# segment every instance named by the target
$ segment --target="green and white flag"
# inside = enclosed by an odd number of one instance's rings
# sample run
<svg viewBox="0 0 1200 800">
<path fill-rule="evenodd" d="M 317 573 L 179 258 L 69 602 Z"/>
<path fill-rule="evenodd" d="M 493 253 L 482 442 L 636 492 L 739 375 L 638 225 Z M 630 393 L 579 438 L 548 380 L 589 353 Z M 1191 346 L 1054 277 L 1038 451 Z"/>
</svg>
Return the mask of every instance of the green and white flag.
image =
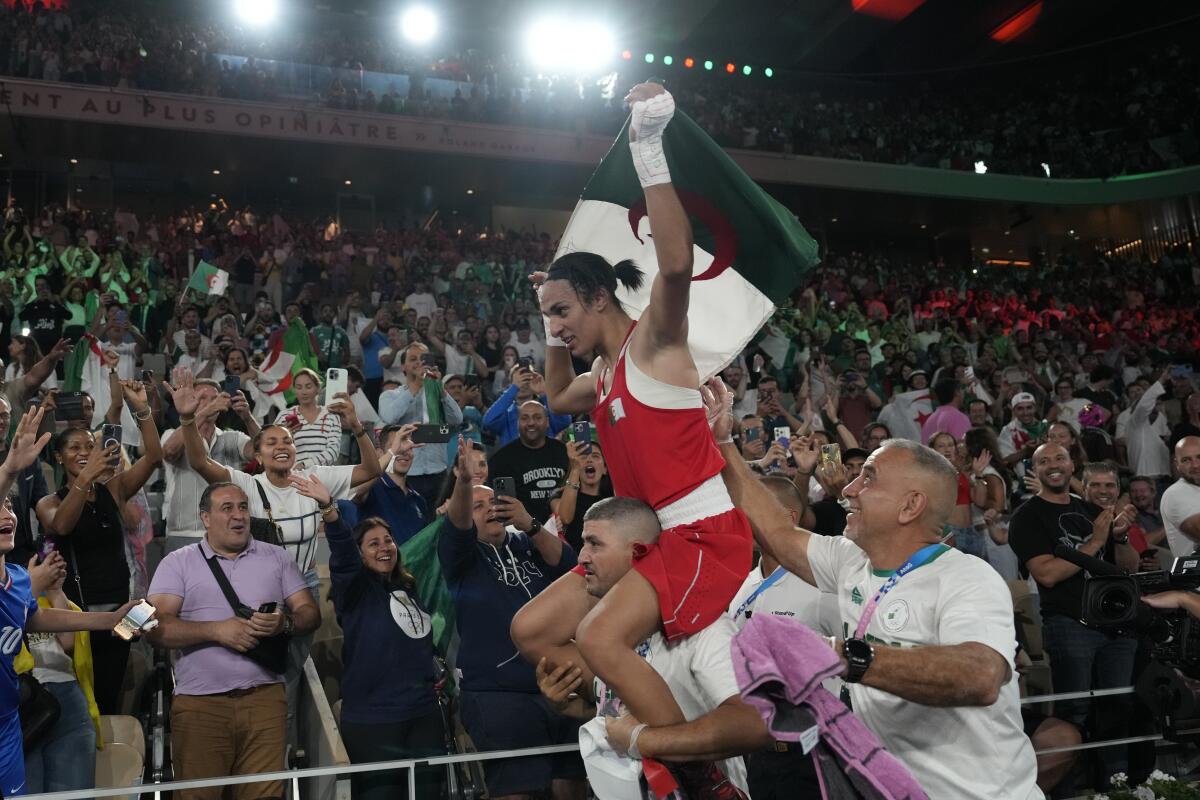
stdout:
<svg viewBox="0 0 1200 800">
<path fill-rule="evenodd" d="M 715 374 L 739 354 L 818 260 L 817 245 L 790 211 L 767 194 L 717 144 L 687 116 L 677 111 L 663 133 L 664 145 L 673 184 L 692 223 L 694 239 L 694 274 L 689 307 L 689 347 L 703 379 Z M 630 258 L 648 274 L 641 291 L 633 294 L 618 286 L 618 297 L 635 319 L 646 307 L 657 266 L 644 197 L 628 150 L 628 122 L 590 179 L 563 234 L 556 257 L 578 251 L 595 252 L 613 264 Z"/>
<path fill-rule="evenodd" d="M 229 283 L 229 273 L 201 260 L 190 278 L 187 288 L 191 289 L 200 294 L 209 295 L 223 295 Z"/>
</svg>

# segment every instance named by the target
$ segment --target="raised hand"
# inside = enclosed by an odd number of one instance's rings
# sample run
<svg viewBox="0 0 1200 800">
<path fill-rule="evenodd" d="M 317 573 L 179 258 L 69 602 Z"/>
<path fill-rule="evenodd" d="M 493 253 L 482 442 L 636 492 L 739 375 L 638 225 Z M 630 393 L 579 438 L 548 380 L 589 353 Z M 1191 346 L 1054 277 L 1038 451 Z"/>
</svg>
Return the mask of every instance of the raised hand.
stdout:
<svg viewBox="0 0 1200 800">
<path fill-rule="evenodd" d="M 300 494 L 317 502 L 319 506 L 324 507 L 333 502 L 330 491 L 315 474 L 308 476 L 292 473 L 288 479 L 291 486 L 297 490 Z"/>
<path fill-rule="evenodd" d="M 26 411 L 19 421 L 2 468 L 11 475 L 15 475 L 32 465 L 51 438 L 52 433 L 48 432 L 39 437 L 38 433 L 45 411 L 44 406 Z"/>
<path fill-rule="evenodd" d="M 644 140 L 661 135 L 673 117 L 676 105 L 673 98 L 661 85 L 653 83 L 641 83 L 631 88 L 625 99 L 632 109 L 630 128 L 630 141 Z"/>
<path fill-rule="evenodd" d="M 343 427 L 351 430 L 359 427 L 359 422 L 355 408 L 348 394 L 344 392 L 340 392 L 335 395 L 335 401 L 332 405 L 328 406 L 329 410 L 338 415 L 342 421 Z"/>
<path fill-rule="evenodd" d="M 566 442 L 567 451 L 570 467 L 570 471 L 581 471 L 585 452 L 584 454 L 585 443 L 573 441 Z"/>
<path fill-rule="evenodd" d="M 95 482 L 106 472 L 114 468 L 119 460 L 120 445 L 115 442 L 104 449 L 94 448 L 88 458 L 88 462 L 79 475 L 79 479 L 85 486 Z"/>
<path fill-rule="evenodd" d="M 971 473 L 976 476 L 981 476 L 991 463 L 992 454 L 989 450 L 983 450 L 978 456 L 974 458 L 971 464 Z"/>
<path fill-rule="evenodd" d="M 842 491 L 849 482 L 848 472 L 841 462 L 831 460 L 819 465 L 815 472 L 818 482 L 829 497 L 838 498 L 842 497 Z"/>
<path fill-rule="evenodd" d="M 72 349 L 74 345 L 70 339 L 62 338 L 56 343 L 47 355 L 49 357 L 57 360 L 65 357 Z"/>
<path fill-rule="evenodd" d="M 708 422 L 714 437 L 718 443 L 731 439 L 734 420 L 732 410 L 734 398 L 732 393 L 720 377 L 713 377 L 700 389 L 705 405 Z"/>
<path fill-rule="evenodd" d="M 812 437 L 793 437 L 790 442 L 790 449 L 797 468 L 801 472 L 811 475 L 815 471 L 820 455 L 820 449 L 816 439 Z"/>
<path fill-rule="evenodd" d="M 195 415 L 199 401 L 194 389 L 194 379 L 191 370 L 184 368 L 175 368 L 172 373 L 172 383 L 163 382 L 164 387 L 173 400 L 176 410 L 181 417 L 190 417 Z"/>
<path fill-rule="evenodd" d="M 492 502 L 496 518 L 507 525 L 511 524 L 521 531 L 527 531 L 533 527 L 534 521 L 531 515 L 520 501 L 513 497 L 493 496 Z"/>
<path fill-rule="evenodd" d="M 141 381 L 133 380 L 121 381 L 121 386 L 124 398 L 133 412 L 140 413 L 146 411 L 149 407 L 148 395 L 146 387 Z"/>
</svg>

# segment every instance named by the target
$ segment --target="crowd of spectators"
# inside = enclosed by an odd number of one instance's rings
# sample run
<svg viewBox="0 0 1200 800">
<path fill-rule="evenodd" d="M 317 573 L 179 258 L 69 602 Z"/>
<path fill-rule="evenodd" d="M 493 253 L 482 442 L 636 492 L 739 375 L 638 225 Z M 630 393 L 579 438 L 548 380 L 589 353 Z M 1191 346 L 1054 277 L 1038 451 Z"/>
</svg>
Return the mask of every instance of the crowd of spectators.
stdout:
<svg viewBox="0 0 1200 800">
<path fill-rule="evenodd" d="M 1151 47 L 1134 42 L 1101 59 L 1089 51 L 1065 61 L 1035 62 L 996 72 L 882 83 L 819 80 L 781 75 L 771 81 L 752 81 L 719 73 L 681 76 L 674 91 L 700 123 L 724 146 L 845 159 L 969 170 L 982 160 L 993 173 L 1079 178 L 1133 174 L 1196 163 L 1200 158 L 1197 111 L 1200 64 L 1186 44 L 1166 41 Z M 314 30 L 283 26 L 269 32 L 240 29 L 223 16 L 223 7 L 180 13 L 149 5 L 79 2 L 69 11 L 37 13 L 0 9 L 0 73 L 18 77 L 256 100 L 321 102 L 333 108 L 614 134 L 626 115 L 621 103 L 625 89 L 643 77 L 632 62 L 619 62 L 603 80 L 538 75 L 510 55 L 470 50 L 437 58 L 408 51 L 387 34 L 357 32 L 326 24 Z M 439 78 L 460 83 L 434 92 L 426 81 Z"/>
<path fill-rule="evenodd" d="M 174 550 L 215 529 L 197 526 L 196 503 L 230 502 L 234 533 L 244 513 L 277 520 L 288 561 L 284 598 L 304 622 L 292 644 L 307 653 L 308 592 L 317 586 L 319 516 L 329 535 L 339 619 L 371 637 L 369 587 L 381 580 L 410 618 L 409 639 L 430 636 L 429 615 L 395 550 L 442 516 L 454 494 L 458 440 L 413 447 L 413 424 L 442 423 L 465 437 L 471 485 L 508 476 L 514 500 L 474 505 L 480 553 L 463 540 L 443 556 L 445 581 L 459 596 L 460 664 L 497 664 L 513 653 L 496 631 L 580 551 L 583 515 L 610 492 L 600 448 L 587 449 L 571 420 L 545 408 L 543 322 L 525 276 L 551 261 L 556 244 L 548 235 L 472 228 L 342 230 L 331 218 L 303 219 L 216 204 L 163 217 L 47 208 L 26 214 L 14 202 L 6 216 L 0 301 L 0 346 L 7 355 L 3 407 L 14 416 L 33 397 L 53 411 L 72 377 L 60 361 L 80 335 L 93 335 L 110 383 L 86 383 L 85 419 L 70 423 L 44 467 L 46 486 L 18 500 L 17 564 L 30 560 L 39 530 L 55 533 L 67 512 L 101 531 L 127 531 L 129 587 L 102 583 L 124 551 L 120 538 L 97 534 L 65 586 L 70 602 L 116 605 L 141 592 L 178 595 L 192 566 L 174 559 L 169 574 L 146 568 L 144 549 L 155 528 Z M 1193 479 L 1200 459 L 1200 396 L 1194 374 L 1200 343 L 1197 259 L 1181 249 L 1150 264 L 1128 257 L 1064 253 L 1031 269 L 946 265 L 890 253 L 832 252 L 723 376 L 736 393 L 737 443 L 753 470 L 792 482 L 798 490 L 797 521 L 821 535 L 840 535 L 847 515 L 841 492 L 884 439 L 921 440 L 943 454 L 961 471 L 959 499 L 946 534 L 958 548 L 986 560 L 1009 581 L 1033 580 L 1039 592 L 1054 686 L 1059 691 L 1129 685 L 1134 644 L 1079 626 L 1077 574 L 1064 582 L 1045 561 L 1060 533 L 1126 566 L 1154 567 L 1188 551 L 1200 537 Z M 363 761 L 437 749 L 440 724 L 424 668 L 406 677 L 414 692 L 392 712 L 348 693 L 353 757 Z M 70 487 L 96 481 L 103 461 L 86 457 L 97 444 L 72 429 L 123 421 L 128 481 L 96 485 L 78 506 Z M 272 390 L 271 359 L 286 335 L 305 330 L 319 369 L 293 375 L 294 401 Z M 111 708 L 127 650 L 95 641 L 95 688 L 101 712 Z M 1116 712 L 1088 721 L 1086 706 L 1059 709 L 1060 723 L 1105 736 L 1121 735 L 1129 718 L 1118 697 Z M 226 294 L 209 297 L 185 289 L 190 265 L 205 261 L 229 272 Z M 263 616 L 245 630 L 221 629 L 210 640 L 234 649 L 277 623 Z M 504 691 L 537 692 L 533 671 L 518 661 L 498 678 Z M 347 397 L 321 396 L 327 368 L 348 371 Z M 499 597 L 471 589 L 490 569 L 509 577 Z M 408 720 L 412 747 L 381 737 L 378 726 Z M 818 445 L 840 444 L 842 465 L 816 468 Z M 1124 752 L 1103 751 L 1101 763 L 1112 772 L 1135 768 Z M 542 743 L 571 741 L 574 733 L 547 722 Z M 150 513 L 142 484 L 165 494 L 162 515 Z M 1079 531 L 1051 524 L 1058 514 L 1089 520 Z M 316 483 L 298 484 L 289 477 L 298 466 Z M 476 728 L 481 742 L 512 744 Z M 165 647 L 194 640 L 163 633 Z M 362 566 L 352 559 L 351 539 L 362 546 Z M 195 673 L 204 695 L 216 685 Z M 1092 677 L 1091 658 L 1110 666 Z M 502 787 L 513 775 L 489 774 Z"/>
</svg>

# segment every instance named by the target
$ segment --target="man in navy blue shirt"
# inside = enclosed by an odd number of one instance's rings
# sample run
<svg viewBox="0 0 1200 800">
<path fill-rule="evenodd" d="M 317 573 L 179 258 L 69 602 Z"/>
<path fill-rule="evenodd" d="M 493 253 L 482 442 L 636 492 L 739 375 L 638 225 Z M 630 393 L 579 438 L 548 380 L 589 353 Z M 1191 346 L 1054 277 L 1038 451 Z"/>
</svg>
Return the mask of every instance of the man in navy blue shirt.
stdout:
<svg viewBox="0 0 1200 800">
<path fill-rule="evenodd" d="M 483 417 L 482 427 L 496 436 L 496 447 L 503 447 L 518 438 L 520 434 L 519 413 L 520 407 L 529 400 L 537 400 L 548 408 L 548 401 L 545 394 L 544 378 L 530 369 L 519 365 L 512 367 L 511 384 L 496 400 Z M 556 414 L 548 412 L 549 422 L 549 436 L 553 437 L 570 425 L 572 419 L 569 414 Z"/>
<path fill-rule="evenodd" d="M 529 748 L 576 742 L 578 723 L 555 712 L 540 695 L 533 667 L 523 659 L 508 634 L 513 617 L 522 606 L 577 564 L 572 548 L 547 530 L 513 498 L 497 498 L 487 486 L 472 486 L 465 454 L 470 450 L 460 441 L 459 456 L 454 465 L 456 480 L 438 542 L 438 553 L 446 582 L 455 601 L 460 646 L 457 663 L 462 675 L 461 719 L 479 751 Z M 566 757 L 534 757 L 486 762 L 486 781 L 492 798 L 542 791 L 558 781 L 582 780 L 583 770 L 577 755 Z M 523 533 L 511 534 L 505 529 L 510 523 Z"/>
<path fill-rule="evenodd" d="M 378 458 L 383 473 L 377 478 L 359 487 L 354 502 L 339 501 L 339 512 L 345 517 L 348 526 L 353 527 L 359 520 L 379 516 L 388 523 L 393 540 L 398 547 L 431 522 L 424 497 L 407 486 L 407 473 L 413 462 L 414 446 L 410 438 L 415 425 L 389 425 L 380 432 Z"/>
</svg>

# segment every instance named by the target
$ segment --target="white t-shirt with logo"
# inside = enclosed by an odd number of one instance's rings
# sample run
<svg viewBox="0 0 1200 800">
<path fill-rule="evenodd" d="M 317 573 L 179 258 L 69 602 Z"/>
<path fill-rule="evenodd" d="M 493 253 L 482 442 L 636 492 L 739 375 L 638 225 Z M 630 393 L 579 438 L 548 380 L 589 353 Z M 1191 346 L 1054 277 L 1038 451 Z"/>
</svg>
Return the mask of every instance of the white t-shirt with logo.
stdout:
<svg viewBox="0 0 1200 800">
<path fill-rule="evenodd" d="M 687 721 L 692 721 L 714 710 L 728 699 L 740 695 L 730 654 L 732 639 L 737 630 L 729 616 L 722 616 L 700 632 L 668 643 L 660 632 L 655 633 L 638 647 L 637 651 L 663 679 L 675 698 Z M 742 758 L 736 757 L 720 761 L 721 769 L 733 783 L 749 795 L 746 770 Z M 610 697 L 603 683 L 596 677 L 595 684 L 598 712 L 603 712 L 604 701 Z"/>
<path fill-rule="evenodd" d="M 982 643 L 1002 656 L 1012 672 L 996 703 L 988 707 L 935 708 L 856 683 L 850 687 L 853 710 L 895 756 L 905 763 L 932 800 L 1028 800 L 1044 797 L 1036 785 L 1036 759 L 1030 742 L 1023 729 L 1014 659 L 1016 650 L 1014 615 L 1010 592 L 998 574 L 984 561 L 951 548 L 901 578 L 882 600 L 866 631 L 866 638 L 874 643 L 904 647 Z M 837 593 L 842 623 L 841 636 L 852 635 L 864 607 L 890 574 L 873 572 L 865 552 L 845 537 L 811 536 L 807 554 L 818 588 Z"/>
<path fill-rule="evenodd" d="M 1180 478 L 1165 490 L 1160 502 L 1160 509 L 1169 545 L 1173 556 L 1182 557 L 1191 555 L 1198 545 L 1182 531 L 1182 525 L 1187 518 L 1200 512 L 1200 487 Z"/>
<path fill-rule="evenodd" d="M 801 622 L 814 631 L 824 635 L 840 635 L 841 629 L 836 593 L 824 592 L 785 569 L 780 578 L 758 594 L 750 604 L 744 608 L 745 603 L 765 580 L 760 562 L 748 575 L 741 588 L 729 606 L 729 613 L 739 631 L 753 614 L 767 614 L 794 619 Z"/>
</svg>

